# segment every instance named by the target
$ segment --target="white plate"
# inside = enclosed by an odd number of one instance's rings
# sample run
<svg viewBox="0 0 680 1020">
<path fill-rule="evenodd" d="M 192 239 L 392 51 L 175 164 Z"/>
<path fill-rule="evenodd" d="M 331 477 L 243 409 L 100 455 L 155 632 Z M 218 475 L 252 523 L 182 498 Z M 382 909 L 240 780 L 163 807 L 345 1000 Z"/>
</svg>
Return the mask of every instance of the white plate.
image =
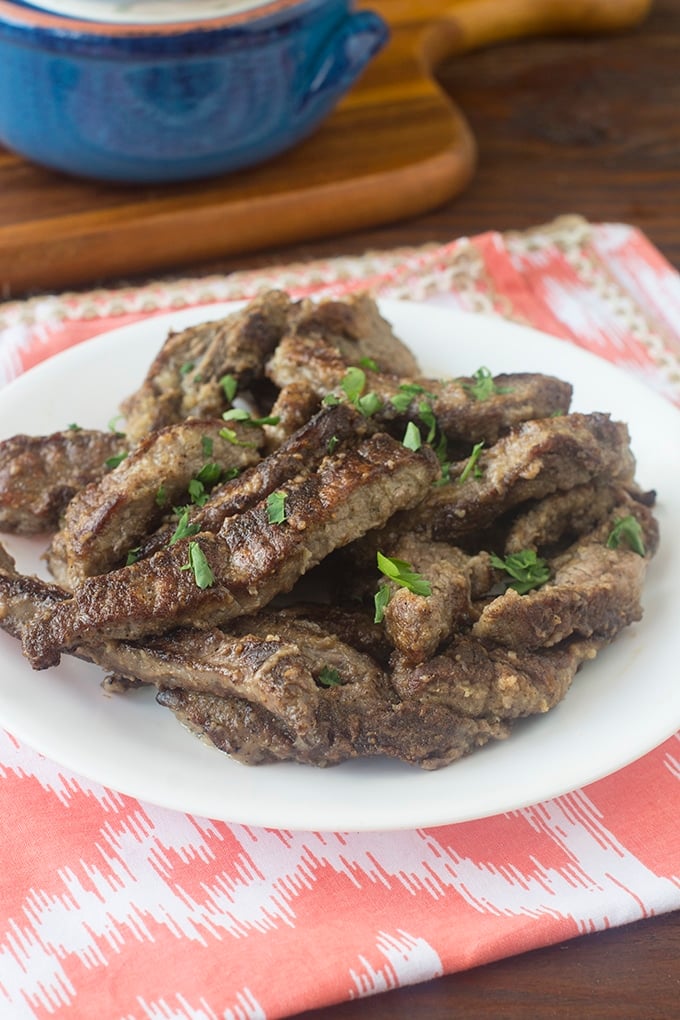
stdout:
<svg viewBox="0 0 680 1020">
<path fill-rule="evenodd" d="M 508 740 L 487 747 L 442 770 L 430 774 L 397 762 L 353 761 L 325 771 L 289 763 L 251 768 L 235 763 L 185 730 L 146 690 L 122 696 L 103 695 L 98 668 L 65 657 L 60 668 L 34 673 L 23 659 L 17 642 L 0 632 L 0 723 L 27 743 L 67 767 L 122 792 L 164 806 L 229 821 L 291 829 L 356 830 L 416 828 L 485 817 L 556 796 L 617 770 L 669 737 L 680 723 L 680 686 L 677 682 L 680 636 L 677 615 L 677 580 L 680 575 L 680 545 L 672 527 L 680 521 L 680 413 L 628 374 L 570 344 L 504 322 L 428 306 L 385 301 L 383 312 L 417 353 L 424 372 L 440 376 L 471 373 L 484 364 L 494 372 L 524 370 L 553 373 L 575 384 L 574 410 L 603 410 L 629 422 L 641 485 L 658 489 L 662 546 L 647 575 L 644 621 L 621 634 L 614 644 L 580 672 L 565 700 L 547 715 L 523 722 Z M 122 398 L 135 388 L 168 330 L 222 315 L 234 305 L 179 312 L 119 329 L 71 349 L 28 372 L 0 393 L 0 437 L 20 432 L 45 433 L 76 422 L 82 426 L 105 428 Z M 43 543 L 7 537 L 6 544 L 24 570 L 37 571 Z"/>
</svg>

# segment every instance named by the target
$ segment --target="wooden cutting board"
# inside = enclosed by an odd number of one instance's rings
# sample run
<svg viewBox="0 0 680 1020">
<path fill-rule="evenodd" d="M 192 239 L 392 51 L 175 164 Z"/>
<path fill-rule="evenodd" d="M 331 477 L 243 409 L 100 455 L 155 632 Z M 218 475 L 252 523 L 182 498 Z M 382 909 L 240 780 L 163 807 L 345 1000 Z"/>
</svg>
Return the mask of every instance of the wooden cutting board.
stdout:
<svg viewBox="0 0 680 1020">
<path fill-rule="evenodd" d="M 646 15 L 651 0 L 368 0 L 359 4 L 379 11 L 391 26 L 391 41 L 344 101 L 313 137 L 293 150 L 257 168 L 204 182 L 158 187 L 115 186 L 73 179 L 39 168 L 0 148 L 0 296 L 5 297 L 161 272 L 202 262 L 378 225 L 430 210 L 464 189 L 475 170 L 475 143 L 463 116 L 437 86 L 431 72 L 443 57 L 503 41 L 538 34 L 608 32 L 632 26 Z"/>
</svg>

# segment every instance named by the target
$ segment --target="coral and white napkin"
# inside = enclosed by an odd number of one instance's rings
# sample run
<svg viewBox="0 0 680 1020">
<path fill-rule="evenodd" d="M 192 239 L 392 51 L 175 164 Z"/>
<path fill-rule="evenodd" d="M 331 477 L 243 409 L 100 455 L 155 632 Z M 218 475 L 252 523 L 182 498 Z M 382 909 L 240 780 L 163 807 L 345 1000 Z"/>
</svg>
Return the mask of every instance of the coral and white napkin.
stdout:
<svg viewBox="0 0 680 1020">
<path fill-rule="evenodd" d="M 13 1020 L 104 1017 L 125 1020 L 267 1020 L 425 980 L 574 936 L 680 908 L 680 733 L 626 768 L 587 787 L 541 804 L 479 821 L 397 833 L 313 833 L 248 827 L 178 813 L 135 800 L 69 772 L 0 730 L 0 1016 Z M 370 289 L 376 296 L 422 300 L 525 323 L 585 347 L 637 374 L 665 398 L 680 404 L 680 277 L 640 232 L 624 224 L 590 224 L 578 217 L 564 217 L 549 225 L 520 233 L 489 233 L 456 242 L 202 278 L 157 281 L 141 287 L 56 295 L 0 304 L 0 384 L 73 344 L 123 324 L 181 307 L 205 306 L 208 319 L 211 303 L 252 296 L 264 287 L 285 287 L 298 297 Z"/>
</svg>

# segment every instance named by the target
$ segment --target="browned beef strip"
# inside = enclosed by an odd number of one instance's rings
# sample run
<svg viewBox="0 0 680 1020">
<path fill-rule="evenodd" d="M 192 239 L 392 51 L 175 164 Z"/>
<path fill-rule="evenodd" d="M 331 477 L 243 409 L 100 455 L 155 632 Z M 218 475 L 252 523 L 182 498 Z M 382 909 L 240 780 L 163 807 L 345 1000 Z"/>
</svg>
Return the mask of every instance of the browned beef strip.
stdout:
<svg viewBox="0 0 680 1020">
<path fill-rule="evenodd" d="M 319 411 L 320 399 L 318 395 L 306 382 L 293 382 L 281 390 L 271 408 L 268 416 L 276 420 L 276 424 L 265 424 L 264 429 L 267 441 L 267 450 L 271 452 L 277 449 L 292 435 L 301 428 Z"/>
<path fill-rule="evenodd" d="M 387 637 L 405 660 L 413 664 L 424 661 L 432 656 L 445 638 L 455 631 L 467 630 L 477 615 L 472 605 L 470 576 L 474 569 L 472 558 L 455 547 L 442 543 L 432 542 L 414 535 L 405 535 L 396 545 L 382 550 L 388 557 L 404 560 L 430 584 L 431 594 L 427 596 L 419 595 L 384 578 L 391 591 L 390 600 L 384 611 L 384 623 Z M 485 560 L 489 560 L 488 554 L 479 553 Z"/>
<path fill-rule="evenodd" d="M 591 531 L 610 515 L 611 511 L 622 499 L 622 487 L 606 479 L 598 478 L 591 482 L 549 495 L 521 512 L 508 530 L 505 541 L 505 554 L 556 546 L 567 535 L 573 539 Z"/>
<path fill-rule="evenodd" d="M 364 360 L 374 361 L 381 370 L 397 376 L 412 376 L 418 372 L 417 361 L 410 349 L 395 335 L 389 322 L 383 317 L 375 300 L 364 292 L 340 299 L 332 298 L 323 299 L 317 302 L 306 300 L 294 309 L 290 319 L 297 336 L 318 336 L 337 349 L 346 365 L 358 365 Z"/>
<path fill-rule="evenodd" d="M 263 370 L 264 363 L 283 333 L 291 305 L 289 297 L 281 291 L 269 291 L 254 299 L 243 309 L 223 319 L 204 323 L 170 335 L 153 362 L 141 387 L 124 401 L 121 408 L 126 418 L 126 433 L 131 443 L 135 443 L 154 430 L 189 417 L 210 417 L 219 415 L 228 405 L 220 380 L 224 375 L 233 375 L 241 388 L 247 387 Z"/>
<path fill-rule="evenodd" d="M 348 405 L 338 405 L 320 411 L 284 442 L 281 447 L 234 479 L 215 489 L 205 505 L 190 512 L 189 524 L 201 531 L 217 532 L 227 518 L 251 508 L 290 479 L 304 471 L 310 471 L 319 465 L 333 447 L 339 451 L 347 445 L 355 445 L 358 440 L 374 430 L 369 421 Z M 140 558 L 145 558 L 167 545 L 174 530 L 174 523 L 161 528 L 142 543 L 139 553 Z"/>
<path fill-rule="evenodd" d="M 607 414 L 575 414 L 524 422 L 481 454 L 477 462 L 479 477 L 472 471 L 461 481 L 467 460 L 452 466 L 450 483 L 432 488 L 427 499 L 409 519 L 400 518 L 404 527 L 425 528 L 437 540 L 456 542 L 468 534 L 477 532 L 492 524 L 502 513 L 529 500 L 542 498 L 554 492 L 567 490 L 601 476 L 625 482 L 633 476 L 634 462 L 629 446 L 628 429 L 623 423 L 612 422 Z"/>
<path fill-rule="evenodd" d="M 477 637 L 517 649 L 532 649 L 555 645 L 573 634 L 585 637 L 598 636 L 611 640 L 619 631 L 642 617 L 641 595 L 649 559 L 656 550 L 658 542 L 657 524 L 648 508 L 632 501 L 614 510 L 611 521 L 578 541 L 550 562 L 553 572 L 552 579 L 540 588 L 521 595 L 511 588 L 487 605 L 472 629 Z M 642 557 L 624 544 L 615 549 L 607 548 L 606 541 L 615 517 L 627 516 L 630 512 L 639 520 L 643 531 L 647 554 Z"/>
<path fill-rule="evenodd" d="M 27 626 L 41 613 L 50 611 L 60 602 L 69 597 L 69 592 L 56 585 L 48 583 L 39 578 L 21 574 L 17 571 L 15 561 L 4 547 L 0 544 L 0 627 L 14 637 L 22 639 Z"/>
<path fill-rule="evenodd" d="M 285 484 L 287 518 L 283 524 L 269 523 L 265 501 L 235 517 L 228 518 L 218 533 L 201 532 L 192 539 L 184 539 L 144 560 L 108 574 L 86 579 L 51 616 L 37 621 L 24 640 L 24 650 L 34 667 L 41 668 L 57 663 L 60 650 L 109 638 L 135 638 L 187 624 L 205 628 L 264 607 L 276 595 L 291 589 L 297 579 L 325 558 L 332 550 L 345 545 L 369 529 L 384 524 L 391 514 L 419 502 L 439 470 L 431 450 L 412 452 L 382 433 L 364 440 L 353 450 L 336 451 L 324 459 L 317 470 Z M 213 573 L 214 583 L 201 589 L 189 567 L 190 544 L 201 553 Z"/>
<path fill-rule="evenodd" d="M 258 445 L 263 443 L 262 430 L 232 423 L 237 442 L 228 441 L 221 437 L 225 424 L 222 419 L 190 419 L 154 432 L 137 446 L 134 451 L 113 470 L 78 493 L 67 507 L 60 529 L 55 535 L 47 554 L 47 561 L 53 575 L 66 586 L 73 587 L 87 577 L 106 572 L 124 564 L 128 555 L 174 505 L 190 503 L 187 487 L 209 461 L 223 469 L 242 468 L 259 461 Z M 212 453 L 206 455 L 206 441 Z"/>
<path fill-rule="evenodd" d="M 572 389 L 570 385 L 551 376 L 522 373 L 496 376 L 494 380 L 498 390 L 486 399 L 478 401 L 470 392 L 471 379 L 433 380 L 413 375 L 407 378 L 386 371 L 376 372 L 369 369 L 366 373 L 366 392 L 374 392 L 383 404 L 375 414 L 376 421 L 391 425 L 391 431 L 403 431 L 408 421 L 420 422 L 424 434 L 429 430 L 423 423 L 421 405 L 425 404 L 435 416 L 440 429 L 449 440 L 471 442 L 481 441 L 492 442 L 520 422 L 567 412 L 571 399 Z M 293 330 L 284 336 L 267 365 L 267 372 L 279 388 L 302 382 L 313 388 L 320 397 L 339 390 L 348 366 L 357 364 L 346 359 L 339 350 L 320 335 L 303 336 Z M 406 410 L 394 405 L 393 400 L 402 396 L 407 385 L 423 390 L 413 396 Z"/>
<path fill-rule="evenodd" d="M 581 664 L 595 657 L 602 641 L 574 641 L 536 654 L 497 647 L 464 635 L 452 643 L 444 653 L 416 667 L 395 667 L 391 680 L 402 701 L 380 722 L 379 742 L 382 752 L 429 769 L 439 768 L 456 760 L 490 740 L 508 737 L 516 719 L 548 711 L 563 698 Z"/>
<path fill-rule="evenodd" d="M 260 765 L 280 761 L 293 760 L 297 758 L 294 741 L 281 723 L 273 716 L 259 706 L 238 697 L 208 695 L 180 689 L 160 689 L 155 697 L 158 703 L 170 709 L 179 721 L 194 733 L 234 759 L 246 765 Z M 324 766 L 332 763 L 322 756 L 314 764 Z"/>
<path fill-rule="evenodd" d="M 30 534 L 50 531 L 57 528 L 60 516 L 73 496 L 88 484 L 100 478 L 107 471 L 106 460 L 125 452 L 125 440 L 116 433 L 73 428 L 45 436 L 18 435 L 0 442 L 0 531 Z"/>
</svg>

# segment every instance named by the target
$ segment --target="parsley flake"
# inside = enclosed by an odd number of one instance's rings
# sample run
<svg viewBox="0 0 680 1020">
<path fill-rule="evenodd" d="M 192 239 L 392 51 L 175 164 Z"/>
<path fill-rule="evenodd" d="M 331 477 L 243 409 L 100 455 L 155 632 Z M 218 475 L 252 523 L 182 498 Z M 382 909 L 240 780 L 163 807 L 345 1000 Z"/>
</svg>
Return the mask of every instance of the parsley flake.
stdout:
<svg viewBox="0 0 680 1020">
<path fill-rule="evenodd" d="M 184 509 L 180 514 L 177 526 L 170 540 L 169 545 L 173 545 L 180 540 L 195 535 L 200 529 L 198 524 L 189 524 L 190 509 Z"/>
<path fill-rule="evenodd" d="M 366 383 L 366 376 L 363 370 L 354 366 L 350 366 L 346 371 L 340 385 L 347 398 L 352 404 L 356 404 L 364 390 Z"/>
<path fill-rule="evenodd" d="M 377 363 L 374 358 L 368 357 L 362 357 L 358 363 L 361 368 L 369 371 L 378 372 L 380 371 L 379 367 Z"/>
<path fill-rule="evenodd" d="M 82 431 L 82 426 L 76 423 L 70 423 L 67 427 L 69 431 L 77 432 Z"/>
<path fill-rule="evenodd" d="M 414 571 L 410 563 L 397 558 L 390 558 L 377 551 L 377 565 L 382 574 L 399 587 L 405 588 L 415 594 L 425 597 L 431 595 L 431 586 L 429 581 L 420 574 Z M 385 585 L 381 585 L 374 599 L 375 607 L 375 622 L 381 622 L 386 607 L 389 603 L 390 597 L 389 588 Z"/>
<path fill-rule="evenodd" d="M 485 442 L 482 441 L 474 445 L 470 456 L 467 461 L 463 470 L 459 477 L 459 482 L 464 483 L 471 475 L 475 478 L 482 477 L 482 471 L 478 464 L 478 461 Z"/>
<path fill-rule="evenodd" d="M 271 524 L 282 524 L 287 518 L 286 506 L 287 494 L 281 491 L 276 491 L 269 494 L 266 501 L 267 515 L 268 522 Z"/>
<path fill-rule="evenodd" d="M 252 416 L 248 411 L 242 408 L 233 408 L 223 413 L 222 418 L 226 421 L 238 421 L 248 426 L 277 425 L 280 420 L 279 416 L 269 416 L 257 418 Z"/>
<path fill-rule="evenodd" d="M 129 550 L 127 554 L 126 562 L 126 566 L 132 565 L 138 561 L 141 550 L 141 546 L 139 546 Z"/>
<path fill-rule="evenodd" d="M 618 548 L 623 540 L 628 545 L 631 550 L 641 556 L 645 557 L 645 548 L 642 530 L 640 523 L 633 515 L 628 515 L 622 518 L 615 519 L 613 527 L 606 541 L 607 548 L 614 549 Z"/>
<path fill-rule="evenodd" d="M 155 497 L 155 503 L 159 508 L 163 508 L 167 504 L 168 498 L 167 492 L 165 486 L 162 484 L 160 484 L 156 492 Z"/>
<path fill-rule="evenodd" d="M 338 671 L 332 667 L 324 666 L 319 673 L 316 679 L 318 685 L 327 688 L 329 688 L 342 685 L 342 680 Z"/>
<path fill-rule="evenodd" d="M 494 554 L 491 555 L 491 563 L 494 568 L 501 570 L 514 579 L 507 584 L 521 595 L 529 591 L 540 587 L 548 581 L 550 576 L 550 570 L 545 560 L 537 555 L 534 550 L 523 550 L 517 553 L 513 553 L 502 559 Z"/>
<path fill-rule="evenodd" d="M 214 443 L 212 438 L 208 436 L 203 436 L 201 440 L 201 444 L 203 455 L 208 458 L 212 456 L 213 452 Z"/>
<path fill-rule="evenodd" d="M 219 384 L 222 388 L 226 398 L 230 402 L 232 402 L 236 395 L 238 388 L 238 380 L 233 375 L 227 374 L 220 378 Z"/>
<path fill-rule="evenodd" d="M 119 454 L 106 459 L 105 464 L 108 469 L 113 469 L 120 465 L 128 456 L 127 452 L 123 452 Z"/>
<path fill-rule="evenodd" d="M 404 436 L 402 440 L 402 445 L 406 448 L 415 452 L 421 448 L 422 444 L 422 437 L 419 429 L 413 422 L 409 422 L 407 425 Z"/>
<path fill-rule="evenodd" d="M 471 383 L 463 383 L 463 387 L 476 401 L 483 401 L 496 394 L 511 392 L 512 387 L 500 387 L 495 384 L 492 374 L 488 368 L 483 366 L 473 373 Z"/>
<path fill-rule="evenodd" d="M 212 586 L 215 580 L 214 574 L 205 556 L 197 541 L 190 541 L 188 548 L 189 562 L 179 569 L 184 570 L 192 570 L 196 584 L 199 588 L 203 590 Z"/>
</svg>

